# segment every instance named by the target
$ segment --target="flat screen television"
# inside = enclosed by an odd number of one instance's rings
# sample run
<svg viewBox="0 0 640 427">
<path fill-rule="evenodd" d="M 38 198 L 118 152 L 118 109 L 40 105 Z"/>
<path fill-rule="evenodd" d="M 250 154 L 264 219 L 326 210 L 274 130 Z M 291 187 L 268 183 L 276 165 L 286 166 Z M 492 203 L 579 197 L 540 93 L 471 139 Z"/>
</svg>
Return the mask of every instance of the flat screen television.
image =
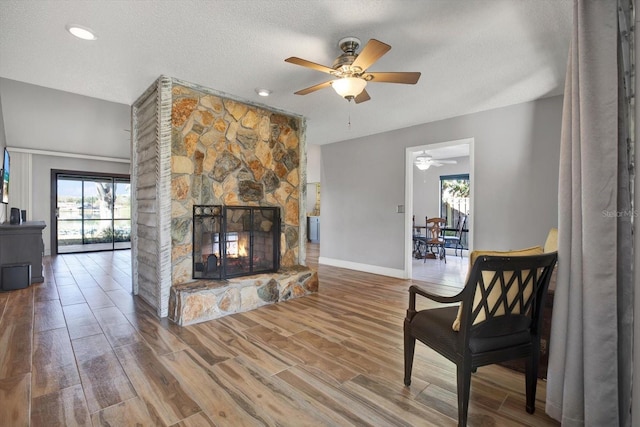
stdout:
<svg viewBox="0 0 640 427">
<path fill-rule="evenodd" d="M 9 204 L 9 189 L 10 167 L 10 158 L 8 150 L 4 147 L 4 153 L 2 175 L 2 198 L 1 202 L 5 204 Z"/>
</svg>

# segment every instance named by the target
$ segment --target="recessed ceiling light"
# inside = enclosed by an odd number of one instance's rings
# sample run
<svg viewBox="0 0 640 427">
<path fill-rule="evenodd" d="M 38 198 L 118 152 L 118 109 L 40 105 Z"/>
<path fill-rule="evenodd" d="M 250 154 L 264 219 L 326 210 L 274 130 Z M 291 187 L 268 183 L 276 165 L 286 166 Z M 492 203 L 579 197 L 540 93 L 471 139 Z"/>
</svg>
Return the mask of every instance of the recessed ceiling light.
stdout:
<svg viewBox="0 0 640 427">
<path fill-rule="evenodd" d="M 272 92 L 271 90 L 258 88 L 255 90 L 258 95 L 261 96 L 265 97 L 269 96 Z"/>
<path fill-rule="evenodd" d="M 67 25 L 66 30 L 76 37 L 81 39 L 86 40 L 92 41 L 97 39 L 97 37 L 91 29 L 84 27 L 76 25 Z"/>
</svg>

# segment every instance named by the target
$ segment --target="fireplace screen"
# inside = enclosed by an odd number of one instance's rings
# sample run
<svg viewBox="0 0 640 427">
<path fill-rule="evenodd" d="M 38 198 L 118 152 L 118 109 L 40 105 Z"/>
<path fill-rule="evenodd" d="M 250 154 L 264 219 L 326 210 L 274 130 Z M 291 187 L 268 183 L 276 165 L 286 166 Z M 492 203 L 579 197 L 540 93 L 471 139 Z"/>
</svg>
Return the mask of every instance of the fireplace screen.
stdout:
<svg viewBox="0 0 640 427">
<path fill-rule="evenodd" d="M 277 271 L 279 266 L 280 219 L 279 208 L 271 207 L 248 207 L 208 206 L 198 205 L 193 207 L 193 279 L 219 279 Z"/>
</svg>

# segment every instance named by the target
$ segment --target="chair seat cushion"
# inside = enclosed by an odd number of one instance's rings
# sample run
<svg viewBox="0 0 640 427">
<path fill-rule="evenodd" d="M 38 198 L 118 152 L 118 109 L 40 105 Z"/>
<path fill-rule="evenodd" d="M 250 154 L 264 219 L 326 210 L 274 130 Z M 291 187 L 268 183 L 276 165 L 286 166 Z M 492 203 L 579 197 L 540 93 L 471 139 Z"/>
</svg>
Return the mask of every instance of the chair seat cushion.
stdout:
<svg viewBox="0 0 640 427">
<path fill-rule="evenodd" d="M 516 333 L 497 337 L 485 338 L 471 338 L 469 342 L 469 347 L 473 353 L 479 353 L 497 350 L 529 343 L 531 342 L 531 336 L 528 330 Z"/>
<path fill-rule="evenodd" d="M 451 328 L 451 323 L 457 315 L 457 306 L 432 309 L 428 309 L 417 312 L 411 321 L 411 331 L 413 336 L 417 339 L 445 355 L 453 358 L 461 353 L 458 333 Z M 469 341 L 469 348 L 474 353 L 479 353 L 501 349 L 522 344 L 526 344 L 531 342 L 531 336 L 528 330 L 515 333 L 496 337 L 484 338 L 471 337 Z"/>
<path fill-rule="evenodd" d="M 411 332 L 414 337 L 424 343 L 441 352 L 445 352 L 445 355 L 460 353 L 458 350 L 459 343 L 458 334 L 451 329 L 451 324 L 455 318 L 457 313 L 457 306 L 451 306 L 449 307 L 423 310 L 416 313 L 411 322 Z"/>
</svg>

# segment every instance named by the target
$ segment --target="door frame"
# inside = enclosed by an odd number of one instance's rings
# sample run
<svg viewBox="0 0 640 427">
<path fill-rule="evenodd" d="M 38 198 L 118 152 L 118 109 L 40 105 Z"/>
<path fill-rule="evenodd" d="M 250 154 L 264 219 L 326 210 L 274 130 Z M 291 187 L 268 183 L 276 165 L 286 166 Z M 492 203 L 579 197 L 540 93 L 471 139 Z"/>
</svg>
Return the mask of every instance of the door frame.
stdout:
<svg viewBox="0 0 640 427">
<path fill-rule="evenodd" d="M 405 245 L 404 279 L 412 279 L 413 236 L 413 195 L 414 167 L 413 163 L 414 153 L 422 151 L 464 144 L 469 144 L 469 179 L 471 184 L 470 193 L 469 220 L 467 228 L 469 229 L 468 237 L 469 253 L 473 250 L 474 232 L 474 209 L 475 199 L 474 194 L 475 188 L 474 163 L 475 165 L 474 152 L 475 141 L 473 137 L 456 140 L 453 140 L 437 143 L 406 147 L 405 152 L 405 230 L 404 241 Z"/>
<path fill-rule="evenodd" d="M 53 256 L 58 254 L 57 240 L 57 218 L 56 214 L 57 202 L 57 183 L 58 175 L 68 175 L 80 177 L 95 178 L 102 178 L 127 179 L 131 179 L 130 174 L 123 174 L 107 173 L 56 169 L 51 169 L 51 178 L 50 183 L 51 187 L 50 196 L 50 222 L 51 226 L 50 239 L 51 255 Z"/>
</svg>

